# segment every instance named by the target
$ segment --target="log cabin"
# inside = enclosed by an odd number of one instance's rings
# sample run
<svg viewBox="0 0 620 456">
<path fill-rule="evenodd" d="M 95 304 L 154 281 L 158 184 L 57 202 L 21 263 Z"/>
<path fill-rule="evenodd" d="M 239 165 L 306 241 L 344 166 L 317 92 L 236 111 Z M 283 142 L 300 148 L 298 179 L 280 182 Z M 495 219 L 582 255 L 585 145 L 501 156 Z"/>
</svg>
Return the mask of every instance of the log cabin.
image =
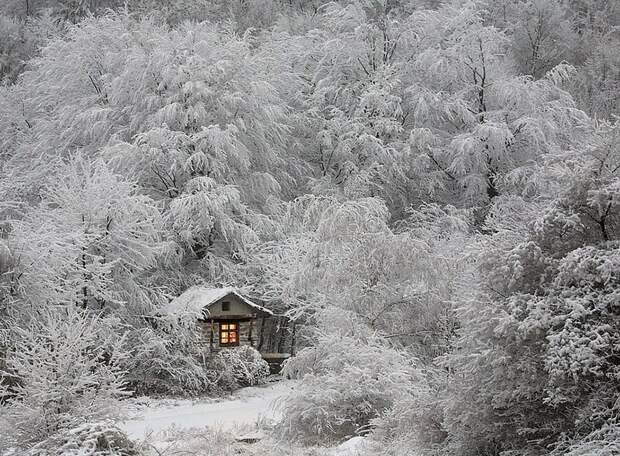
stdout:
<svg viewBox="0 0 620 456">
<path fill-rule="evenodd" d="M 209 288 L 195 285 L 187 290 L 169 304 L 168 313 L 179 315 L 185 313 L 193 313 L 198 315 L 197 328 L 204 347 L 208 346 L 211 351 L 243 345 L 247 345 L 257 348 L 261 347 L 265 320 L 274 317 L 273 311 L 261 306 L 244 296 L 233 288 Z"/>
<path fill-rule="evenodd" d="M 282 315 L 276 315 L 270 310 L 258 304 L 232 287 L 220 288 L 211 288 L 194 285 L 168 304 L 167 314 L 180 318 L 185 314 L 197 316 L 196 326 L 202 348 L 199 355 L 204 356 L 206 351 L 213 353 L 223 349 L 246 345 L 256 348 L 269 366 L 272 373 L 278 373 L 284 361 L 295 353 L 295 325 Z"/>
</svg>

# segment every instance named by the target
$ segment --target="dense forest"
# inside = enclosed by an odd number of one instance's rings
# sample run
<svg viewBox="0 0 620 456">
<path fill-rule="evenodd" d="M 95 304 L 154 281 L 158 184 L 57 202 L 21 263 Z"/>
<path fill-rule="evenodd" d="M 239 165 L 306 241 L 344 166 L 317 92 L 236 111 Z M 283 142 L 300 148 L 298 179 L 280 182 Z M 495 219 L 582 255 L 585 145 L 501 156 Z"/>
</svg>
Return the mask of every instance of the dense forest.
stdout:
<svg viewBox="0 0 620 456">
<path fill-rule="evenodd" d="M 282 404 L 282 420 L 271 428 L 272 450 L 246 454 L 317 455 L 355 435 L 365 436 L 364 456 L 578 456 L 620 455 L 620 1 L 610 0 L 3 0 L 0 4 L 0 366 L 0 455 L 122 455 L 150 453 L 115 430 L 123 402 L 128 395 L 214 396 L 243 385 L 234 377 L 215 374 L 235 362 L 208 355 L 199 358 L 192 318 L 171 318 L 160 310 L 192 285 L 233 286 L 262 300 L 266 307 L 296 323 L 299 350 L 283 370 L 299 386 Z M 112 435 L 105 449 L 80 445 L 106 433 Z"/>
</svg>

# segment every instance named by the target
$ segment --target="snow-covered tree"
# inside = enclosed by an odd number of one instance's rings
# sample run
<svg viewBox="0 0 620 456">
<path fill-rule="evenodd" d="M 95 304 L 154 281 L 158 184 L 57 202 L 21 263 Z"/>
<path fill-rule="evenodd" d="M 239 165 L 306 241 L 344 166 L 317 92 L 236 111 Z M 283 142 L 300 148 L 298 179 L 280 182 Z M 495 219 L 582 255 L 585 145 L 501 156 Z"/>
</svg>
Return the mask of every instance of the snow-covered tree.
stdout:
<svg viewBox="0 0 620 456">
<path fill-rule="evenodd" d="M 13 329 L 16 337 L 6 359 L 6 370 L 2 374 L 17 378 L 8 400 L 1 408 L 7 427 L 1 432 L 20 448 L 26 448 L 62 430 L 67 430 L 85 423 L 119 417 L 121 411 L 118 400 L 127 395 L 119 362 L 129 354 L 121 348 L 124 341 L 105 328 L 97 317 L 86 316 L 73 307 L 61 307 L 42 309 L 31 317 L 30 323 Z"/>
<path fill-rule="evenodd" d="M 620 39 L 611 34 L 600 39 L 598 46 L 593 50 L 584 64 L 579 70 L 571 91 L 575 99 L 579 101 L 583 109 L 593 116 L 605 119 L 609 118 L 620 111 L 620 61 L 618 53 L 614 51 L 620 44 Z"/>
<path fill-rule="evenodd" d="M 540 452 L 559 443 L 562 434 L 578 440 L 617 421 L 618 367 L 615 361 L 618 342 L 618 238 L 620 234 L 618 196 L 619 166 L 617 126 L 601 125 L 590 148 L 550 157 L 537 179 L 545 182 L 544 191 L 550 198 L 532 202 L 514 198 L 498 199 L 488 221 L 492 236 L 481 237 L 478 257 L 480 274 L 475 291 L 459 310 L 461 324 L 459 348 L 445 360 L 455 379 L 446 398 L 445 425 L 449 435 L 449 446 L 462 454 L 478 454 L 482 451 L 498 452 L 510 450 Z"/>
<path fill-rule="evenodd" d="M 41 203 L 32 208 L 24 207 L 24 217 L 10 221 L 7 245 L 16 261 L 11 287 L 23 300 L 37 305 L 54 304 L 76 304 L 84 308 L 107 309 L 130 303 L 137 312 L 148 307 L 141 302 L 139 279 L 140 274 L 154 266 L 159 255 L 163 253 L 161 235 L 161 217 L 158 207 L 149 197 L 138 194 L 136 185 L 111 172 L 102 160 L 90 162 L 83 156 L 75 155 L 68 164 L 50 164 L 54 172 L 64 177 L 43 191 Z"/>
<path fill-rule="evenodd" d="M 351 198 L 378 196 L 389 198 L 394 206 L 403 207 L 407 199 L 402 190 L 391 183 L 390 177 L 396 174 L 407 135 L 403 127 L 406 116 L 402 105 L 403 87 L 400 77 L 401 53 L 407 53 L 406 43 L 411 32 L 406 21 L 400 23 L 392 13 L 391 2 L 352 1 L 354 2 L 330 3 L 319 9 L 320 13 L 306 32 L 299 40 L 301 44 L 288 51 L 296 69 L 304 73 L 305 84 L 298 99 L 303 122 L 298 134 L 302 138 L 303 156 L 313 167 L 312 189 L 315 193 L 329 195 L 341 193 Z"/>
<path fill-rule="evenodd" d="M 495 27 L 484 25 L 480 12 L 469 3 L 460 9 L 448 6 L 436 11 L 424 11 L 414 14 L 417 26 L 421 28 L 419 43 L 423 48 L 411 65 L 415 82 L 409 87 L 414 125 L 410 137 L 412 169 L 430 189 L 451 188 L 451 200 L 470 206 L 481 205 L 504 193 L 517 193 L 523 190 L 520 178 L 535 161 L 546 154 L 579 142 L 589 127 L 588 118 L 577 107 L 562 85 L 573 69 L 563 64 L 551 70 L 543 79 L 535 81 L 528 77 L 516 75 L 508 54 L 509 38 Z"/>
<path fill-rule="evenodd" d="M 352 324 L 351 315 L 360 320 L 362 327 L 378 332 L 395 343 L 407 345 L 420 356 L 432 357 L 443 352 L 449 344 L 453 329 L 449 302 L 455 289 L 457 275 L 463 266 L 458 259 L 466 241 L 468 228 L 467 215 L 450 207 L 445 211 L 433 205 L 415 212 L 394 232 L 388 225 L 388 210 L 380 199 L 365 199 L 346 201 L 320 197 L 306 197 L 286 205 L 279 220 L 284 234 L 276 240 L 261 246 L 253 260 L 260 267 L 263 293 L 266 298 L 281 301 L 292 318 L 313 321 L 318 327 L 319 333 L 342 333 L 350 330 L 353 337 L 358 330 Z"/>
<path fill-rule="evenodd" d="M 268 306 L 294 320 L 300 355 L 288 363 L 288 374 L 300 377 L 300 391 L 285 406 L 283 435 L 309 443 L 335 441 L 357 432 L 368 433 L 368 454 L 552 455 L 614 452 L 618 439 L 618 246 L 620 204 L 617 112 L 619 3 L 602 0 L 127 0 L 6 0 L 0 8 L 0 176 L 0 354 L 13 351 L 51 311 L 63 305 L 79 321 L 96 321 L 96 332 L 118 338 L 129 355 L 117 361 L 125 383 L 140 393 L 196 394 L 232 388 L 266 372 L 255 351 L 210 356 L 186 323 L 162 316 L 161 307 L 194 283 L 236 284 L 263 296 Z M 68 423 L 35 448 L 42 452 L 70 448 L 117 433 L 95 417 L 88 424 Z M 59 330 L 72 316 L 43 324 Z M 91 369 L 109 365 L 98 357 Z"/>
<path fill-rule="evenodd" d="M 289 167 L 294 167 L 295 160 L 285 160 L 289 155 L 288 110 L 280 92 L 285 92 L 294 78 L 279 70 L 280 60 L 255 48 L 251 34 L 239 37 L 229 29 L 206 24 L 187 24 L 172 31 L 152 20 L 135 22 L 126 16 L 113 14 L 102 18 L 91 18 L 72 28 L 67 37 L 50 43 L 11 93 L 12 106 L 23 105 L 23 132 L 16 143 L 7 144 L 5 169 L 8 175 L 21 175 L 20 180 L 5 181 L 2 192 L 6 199 L 36 200 L 40 188 L 58 179 L 49 169 L 49 161 L 59 155 L 68 157 L 75 148 L 87 157 L 103 157 L 115 172 L 137 181 L 142 192 L 161 202 L 168 240 L 176 244 L 176 250 L 202 262 L 206 277 L 213 279 L 230 265 L 243 260 L 245 245 L 260 236 L 263 222 L 260 215 L 272 197 L 297 185 L 289 176 Z M 6 128 L 20 128 L 12 124 Z"/>
<path fill-rule="evenodd" d="M 519 12 L 512 27 L 512 47 L 516 55 L 519 67 L 522 73 L 530 75 L 536 79 L 542 77 L 551 69 L 564 61 L 574 61 L 571 52 L 575 52 L 577 36 L 570 16 L 570 12 L 566 6 L 565 2 L 554 0 L 526 0 L 513 7 Z"/>
</svg>

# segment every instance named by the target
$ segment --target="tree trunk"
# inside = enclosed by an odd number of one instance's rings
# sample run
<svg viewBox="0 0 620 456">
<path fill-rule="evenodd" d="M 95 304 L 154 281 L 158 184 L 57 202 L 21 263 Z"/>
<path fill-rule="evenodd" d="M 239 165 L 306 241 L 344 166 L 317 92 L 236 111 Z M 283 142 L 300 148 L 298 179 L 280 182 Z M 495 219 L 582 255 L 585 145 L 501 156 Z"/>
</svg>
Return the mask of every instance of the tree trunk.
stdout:
<svg viewBox="0 0 620 456">
<path fill-rule="evenodd" d="M 296 323 L 294 320 L 292 323 L 292 327 L 291 346 L 291 356 L 295 356 L 296 348 Z"/>
</svg>

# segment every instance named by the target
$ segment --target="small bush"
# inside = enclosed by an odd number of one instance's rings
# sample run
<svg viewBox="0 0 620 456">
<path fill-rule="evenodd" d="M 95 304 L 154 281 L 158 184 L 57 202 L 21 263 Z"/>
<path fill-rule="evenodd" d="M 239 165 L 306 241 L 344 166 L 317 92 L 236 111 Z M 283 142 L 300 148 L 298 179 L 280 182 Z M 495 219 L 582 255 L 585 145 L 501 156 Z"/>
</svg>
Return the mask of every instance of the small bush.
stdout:
<svg viewBox="0 0 620 456">
<path fill-rule="evenodd" d="M 599 429 L 582 438 L 568 444 L 560 444 L 555 450 L 550 453 L 550 456 L 615 456 L 620 454 L 620 425 L 616 422 L 610 422 L 605 424 Z"/>
<path fill-rule="evenodd" d="M 114 426 L 110 421 L 87 423 L 74 428 L 54 435 L 29 450 L 26 456 L 133 456 L 139 454 L 134 445 L 123 431 Z"/>
<path fill-rule="evenodd" d="M 369 446 L 366 456 L 400 456 L 404 454 L 418 454 L 428 456 L 436 454 L 448 454 L 440 445 L 447 439 L 447 434 L 442 425 L 444 406 L 442 399 L 444 393 L 445 379 L 445 372 L 425 365 L 424 377 L 427 390 L 421 390 L 414 396 L 397 403 L 383 414 L 372 421 L 373 431 L 368 440 Z"/>
<path fill-rule="evenodd" d="M 3 427 L 0 431 L 7 443 L 19 448 L 30 447 L 66 430 L 76 428 L 84 423 L 120 417 L 120 409 L 118 400 L 127 394 L 119 361 L 127 355 L 120 348 L 123 343 L 122 339 L 104 330 L 99 318 L 86 316 L 74 309 L 61 308 L 43 311 L 26 326 L 15 329 L 16 339 L 7 356 L 7 369 L 18 381 L 11 389 L 9 398 L 2 409 Z"/>
<path fill-rule="evenodd" d="M 196 357 L 195 343 L 191 331 L 178 325 L 172 325 L 155 329 L 147 327 L 129 330 L 127 338 L 127 346 L 131 348 L 131 356 L 123 362 L 123 367 L 127 373 L 125 377 L 132 390 L 139 395 L 168 395 L 183 396 L 200 394 L 211 390 L 213 379 L 201 360 Z"/>
<path fill-rule="evenodd" d="M 279 428 L 284 437 L 307 444 L 318 444 L 333 443 L 367 431 L 371 421 L 398 402 L 411 399 L 416 393 L 412 387 L 421 388 L 424 383 L 409 359 L 403 354 L 375 340 L 364 341 L 349 337 L 323 337 L 315 347 L 305 348 L 294 358 L 287 362 L 284 368 L 285 375 L 301 379 L 299 387 L 283 403 L 283 420 Z"/>
<path fill-rule="evenodd" d="M 209 368 L 216 375 L 215 384 L 224 391 L 232 391 L 242 387 L 258 385 L 264 383 L 269 373 L 269 367 L 267 362 L 263 360 L 259 352 L 250 346 L 235 347 L 237 348 L 226 349 L 219 352 L 213 357 L 209 364 Z"/>
</svg>

